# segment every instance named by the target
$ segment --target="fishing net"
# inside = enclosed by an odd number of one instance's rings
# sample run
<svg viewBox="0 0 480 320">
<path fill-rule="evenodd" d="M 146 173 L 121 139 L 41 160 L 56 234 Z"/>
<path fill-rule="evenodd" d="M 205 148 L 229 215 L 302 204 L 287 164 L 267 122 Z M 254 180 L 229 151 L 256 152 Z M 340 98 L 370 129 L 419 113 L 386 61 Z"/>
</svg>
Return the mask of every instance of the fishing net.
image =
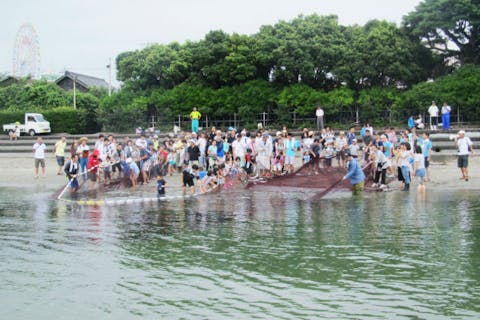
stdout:
<svg viewBox="0 0 480 320">
<path fill-rule="evenodd" d="M 318 191 L 322 191 L 334 189 L 348 189 L 351 185 L 349 181 L 341 179 L 345 176 L 347 170 L 343 167 L 335 167 L 331 166 L 327 167 L 322 167 L 318 161 L 313 161 L 303 165 L 298 169 L 295 172 L 283 175 L 257 179 L 250 181 L 247 187 L 252 188 L 281 187 L 286 187 L 292 190 L 305 189 L 317 189 Z M 372 168 L 371 163 L 368 163 L 362 168 L 366 177 L 366 181 L 373 180 L 372 175 Z"/>
</svg>

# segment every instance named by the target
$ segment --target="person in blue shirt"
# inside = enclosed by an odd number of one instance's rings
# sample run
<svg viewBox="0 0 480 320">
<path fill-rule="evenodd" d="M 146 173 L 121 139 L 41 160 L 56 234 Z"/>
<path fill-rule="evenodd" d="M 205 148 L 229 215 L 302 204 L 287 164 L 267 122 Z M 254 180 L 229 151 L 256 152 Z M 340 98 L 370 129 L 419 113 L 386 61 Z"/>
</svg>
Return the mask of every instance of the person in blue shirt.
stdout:
<svg viewBox="0 0 480 320">
<path fill-rule="evenodd" d="M 353 144 L 353 140 L 356 138 L 355 135 L 355 127 L 351 126 L 353 127 L 350 127 L 349 132 L 347 134 L 347 142 L 349 146 Z M 364 138 L 364 135 L 361 136 Z"/>
<path fill-rule="evenodd" d="M 352 185 L 352 191 L 354 195 L 356 195 L 363 191 L 364 186 L 365 176 L 363 171 L 357 160 L 358 159 L 353 158 L 351 154 L 347 152 L 346 156 L 346 160 L 348 161 L 348 168 L 347 173 L 343 178 L 343 180 L 349 179 Z"/>
<path fill-rule="evenodd" d="M 430 181 L 430 172 L 429 168 L 430 160 L 430 156 L 431 150 L 433 146 L 431 141 L 429 137 L 431 135 L 427 132 L 423 132 L 423 140 L 421 144 L 420 144 L 424 158 L 425 167 L 426 171 L 426 181 Z"/>
<path fill-rule="evenodd" d="M 412 114 L 408 119 L 407 124 L 407 125 L 410 130 L 414 128 L 415 126 L 414 118 Z"/>
</svg>

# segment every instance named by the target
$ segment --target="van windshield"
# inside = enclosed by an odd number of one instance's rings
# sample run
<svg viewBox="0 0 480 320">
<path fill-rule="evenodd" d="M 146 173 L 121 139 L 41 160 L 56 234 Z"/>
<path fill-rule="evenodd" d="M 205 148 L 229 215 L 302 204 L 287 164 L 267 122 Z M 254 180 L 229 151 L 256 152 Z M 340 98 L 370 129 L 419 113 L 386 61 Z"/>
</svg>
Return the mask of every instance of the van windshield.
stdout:
<svg viewBox="0 0 480 320">
<path fill-rule="evenodd" d="M 39 114 L 37 115 L 35 115 L 36 121 L 39 122 L 44 122 L 48 121 L 42 116 L 44 115 Z"/>
</svg>

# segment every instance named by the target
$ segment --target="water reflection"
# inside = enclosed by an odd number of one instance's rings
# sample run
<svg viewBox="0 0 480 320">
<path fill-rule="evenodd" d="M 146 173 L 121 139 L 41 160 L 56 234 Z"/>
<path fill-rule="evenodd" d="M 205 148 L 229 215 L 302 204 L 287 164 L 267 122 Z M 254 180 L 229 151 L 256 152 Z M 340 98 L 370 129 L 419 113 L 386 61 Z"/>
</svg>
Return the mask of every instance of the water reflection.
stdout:
<svg viewBox="0 0 480 320">
<path fill-rule="evenodd" d="M 341 193 L 319 201 L 312 194 L 289 192 L 256 192 L 222 194 L 110 206 L 82 206 L 53 201 L 40 192 L 29 199 L 13 190 L 3 189 L 1 193 L 9 195 L 0 200 L 0 270 L 0 294 L 6 304 L 5 313 L 9 318 L 51 318 L 51 314 L 61 312 L 69 319 L 87 313 L 97 318 L 156 318 L 164 316 L 175 318 L 250 318 L 254 316 L 266 318 L 436 318 L 480 317 L 476 301 L 480 300 L 479 271 L 480 266 L 479 201 L 474 194 L 430 193 L 420 196 L 415 193 L 382 193 L 355 198 Z M 31 301 L 29 309 L 18 308 L 25 300 Z M 44 309 L 53 300 L 62 306 Z M 76 292 L 74 298 L 68 292 Z"/>
</svg>

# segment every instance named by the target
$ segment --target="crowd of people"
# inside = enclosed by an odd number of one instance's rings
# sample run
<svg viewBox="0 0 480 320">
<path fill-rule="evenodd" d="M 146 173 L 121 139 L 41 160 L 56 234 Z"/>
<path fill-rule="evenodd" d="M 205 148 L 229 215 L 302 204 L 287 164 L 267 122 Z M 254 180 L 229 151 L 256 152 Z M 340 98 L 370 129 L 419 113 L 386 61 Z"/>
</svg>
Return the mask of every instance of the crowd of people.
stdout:
<svg viewBox="0 0 480 320">
<path fill-rule="evenodd" d="M 425 190 L 425 183 L 431 179 L 429 169 L 431 152 L 433 147 L 428 133 L 417 134 L 415 128 L 405 130 L 397 134 L 394 128 L 388 127 L 376 132 L 367 123 L 360 131 L 360 136 L 356 136 L 354 126 L 347 131 L 335 132 L 328 126 L 316 133 L 305 128 L 300 137 L 296 137 L 285 128 L 281 131 L 271 132 L 267 129 L 254 131 L 230 129 L 224 131 L 218 130 L 214 127 L 208 132 L 190 132 L 171 135 L 161 141 L 158 136 L 141 136 L 132 140 L 128 136 L 119 141 L 112 135 L 99 134 L 97 142 L 88 144 L 88 138 L 84 137 L 73 141 L 69 148 L 69 161 L 65 164 L 66 141 L 64 136 L 55 144 L 54 149 L 58 165 L 58 174 L 66 174 L 70 182 L 70 188 L 73 193 L 79 189 L 79 182 L 88 181 L 92 189 L 98 183 L 110 184 L 114 179 L 134 188 L 139 184 L 149 184 L 152 180 L 156 183 L 159 194 L 165 194 L 166 184 L 164 177 L 175 175 L 180 177 L 183 190 L 193 192 L 206 192 L 221 185 L 233 184 L 237 181 L 284 175 L 292 172 L 301 165 L 308 164 L 314 168 L 343 167 L 349 171 L 344 178 L 351 180 L 354 191 L 361 191 L 364 186 L 364 179 L 357 170 L 371 161 L 374 180 L 371 187 L 381 189 L 387 188 L 387 179 L 397 178 L 402 183 L 402 190 L 408 191 L 413 177 L 417 177 L 419 190 Z M 471 140 L 466 137 L 462 130 L 455 139 L 459 149 L 459 166 L 462 171 L 462 178 L 468 182 L 468 153 L 473 152 Z M 40 137 L 34 146 L 36 177 L 40 165 L 45 175 L 43 158 L 46 147 Z"/>
</svg>

